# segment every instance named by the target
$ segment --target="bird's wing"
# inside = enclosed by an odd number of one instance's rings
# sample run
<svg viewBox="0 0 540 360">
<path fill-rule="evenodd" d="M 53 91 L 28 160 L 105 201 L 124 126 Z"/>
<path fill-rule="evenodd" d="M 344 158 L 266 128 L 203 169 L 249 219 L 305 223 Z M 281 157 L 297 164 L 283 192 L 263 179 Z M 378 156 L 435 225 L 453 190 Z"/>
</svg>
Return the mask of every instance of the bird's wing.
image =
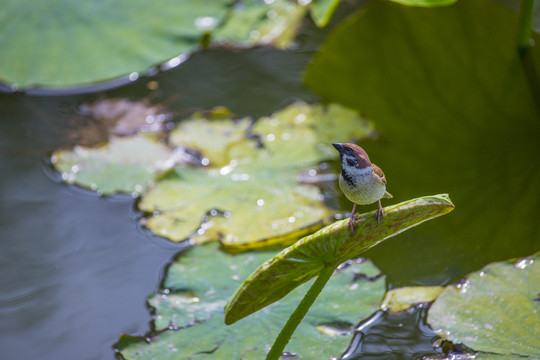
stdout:
<svg viewBox="0 0 540 360">
<path fill-rule="evenodd" d="M 374 174 L 377 175 L 384 184 L 387 182 L 384 174 L 382 170 L 377 165 L 373 164 L 372 165 L 372 166 L 374 170 Z M 385 191 L 385 193 L 383 196 L 383 198 L 391 198 L 393 197 L 389 192 Z"/>
<path fill-rule="evenodd" d="M 373 164 L 372 165 L 374 172 L 374 174 L 378 176 L 385 185 L 386 183 L 386 179 L 384 174 L 382 170 L 377 165 Z"/>
</svg>

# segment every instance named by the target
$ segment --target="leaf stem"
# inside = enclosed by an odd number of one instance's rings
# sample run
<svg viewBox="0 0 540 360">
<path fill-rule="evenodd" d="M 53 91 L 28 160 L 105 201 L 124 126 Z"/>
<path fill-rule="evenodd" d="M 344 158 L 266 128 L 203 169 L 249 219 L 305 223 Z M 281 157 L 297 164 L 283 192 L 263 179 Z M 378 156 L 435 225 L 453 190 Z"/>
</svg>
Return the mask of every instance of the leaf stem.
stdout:
<svg viewBox="0 0 540 360">
<path fill-rule="evenodd" d="M 520 51 L 525 51 L 531 44 L 532 25 L 533 21 L 534 9 L 536 0 L 522 0 L 520 12 L 519 28 L 518 37 L 518 47 Z"/>
<path fill-rule="evenodd" d="M 299 304 L 279 334 L 267 355 L 266 360 L 278 360 L 282 354 L 285 347 L 288 343 L 294 332 L 306 314 L 311 306 L 326 284 L 332 275 L 336 266 L 328 265 L 323 268 L 323 269 L 300 303 Z"/>
</svg>

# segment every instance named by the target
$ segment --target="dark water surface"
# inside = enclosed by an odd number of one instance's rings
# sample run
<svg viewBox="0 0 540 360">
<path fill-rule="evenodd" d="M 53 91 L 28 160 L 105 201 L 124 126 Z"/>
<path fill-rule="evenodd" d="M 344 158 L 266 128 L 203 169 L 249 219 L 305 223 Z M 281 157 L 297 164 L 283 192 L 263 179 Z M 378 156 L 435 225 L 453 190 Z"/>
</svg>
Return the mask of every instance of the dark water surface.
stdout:
<svg viewBox="0 0 540 360">
<path fill-rule="evenodd" d="M 60 109 L 54 107 L 66 99 L 58 98 L 42 99 L 0 96 L 0 175 L 0 270 L 0 350 L 2 359 L 113 359 L 111 347 L 120 333 L 145 333 L 150 316 L 145 306 L 145 296 L 158 287 L 163 267 L 177 250 L 165 241 L 151 237 L 138 230 L 131 197 L 99 198 L 93 193 L 65 186 L 47 176 L 42 160 L 47 151 L 62 144 L 66 139 L 51 134 L 66 125 Z M 41 119 L 36 117 L 34 111 L 39 111 Z M 44 101 L 50 106 L 42 106 Z"/>
</svg>

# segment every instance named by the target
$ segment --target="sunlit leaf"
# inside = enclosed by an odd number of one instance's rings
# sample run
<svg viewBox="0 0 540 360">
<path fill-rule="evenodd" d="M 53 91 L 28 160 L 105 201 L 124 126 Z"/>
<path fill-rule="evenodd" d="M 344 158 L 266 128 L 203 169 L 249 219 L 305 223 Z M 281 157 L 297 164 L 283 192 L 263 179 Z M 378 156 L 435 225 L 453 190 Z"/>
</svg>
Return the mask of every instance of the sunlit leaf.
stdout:
<svg viewBox="0 0 540 360">
<path fill-rule="evenodd" d="M 329 144 L 336 141 L 373 136 L 374 132 L 372 125 L 355 112 L 337 105 L 321 106 L 297 102 L 266 118 L 259 119 L 250 130 L 251 136 L 247 138 L 248 120 L 234 122 L 227 120 L 209 121 L 201 119 L 194 119 L 181 123 L 171 136 L 171 142 L 175 145 L 183 145 L 197 150 L 211 161 L 208 168 L 179 168 L 159 181 L 142 198 L 138 208 L 150 215 L 145 221 L 145 225 L 155 233 L 175 241 L 180 241 L 190 238 L 198 243 L 219 239 L 228 251 L 235 252 L 256 248 L 265 248 L 289 245 L 295 240 L 320 228 L 333 212 L 323 204 L 320 190 L 315 185 L 299 184 L 297 179 L 300 173 L 314 167 L 321 161 L 335 158 L 336 154 Z"/>
<path fill-rule="evenodd" d="M 152 337 L 149 343 L 143 341 L 135 342 L 129 337 L 121 337 L 129 341 L 121 341 L 117 347 L 125 359 L 194 359 L 211 357 L 218 359 L 262 359 L 294 308 L 303 296 L 310 283 L 305 284 L 281 301 L 239 323 L 229 326 L 224 325 L 223 307 L 213 305 L 222 304 L 245 277 L 272 254 L 268 252 L 260 253 L 249 253 L 232 256 L 216 251 L 217 244 L 210 244 L 192 249 L 171 266 L 165 285 L 170 293 L 152 295 L 150 302 L 155 308 L 157 329 L 171 328 Z M 377 310 L 385 288 L 384 277 L 370 261 L 356 261 L 350 263 L 335 274 L 328 283 L 323 294 L 319 297 L 287 347 L 287 351 L 297 354 L 304 359 L 317 360 L 338 356 L 346 349 L 351 337 L 341 335 L 350 333 L 353 324 Z M 189 293 L 198 298 L 197 303 L 176 302 L 179 292 Z M 321 332 L 317 329 L 337 329 L 338 323 L 341 328 L 339 335 L 329 336 L 330 331 Z M 200 312 L 201 308 L 212 309 L 204 313 Z M 171 329 L 188 325 L 175 331 Z"/>
<path fill-rule="evenodd" d="M 273 247 L 289 243 L 295 238 L 313 231 L 312 227 L 320 228 L 323 221 L 332 213 L 322 205 L 321 193 L 316 186 L 297 183 L 298 170 L 268 166 L 264 164 L 251 163 L 243 166 L 229 167 L 230 171 L 182 168 L 161 180 L 143 196 L 138 208 L 146 212 L 157 213 L 147 220 L 145 225 L 155 233 L 175 241 L 181 241 L 189 237 L 198 242 L 220 239 L 225 246 L 231 251 L 247 250 L 251 247 Z M 210 214 L 214 208 L 222 213 Z M 259 244 L 249 244 L 258 240 Z"/>
<path fill-rule="evenodd" d="M 222 119 L 212 120 L 196 116 L 189 120 L 179 123 L 171 133 L 169 139 L 171 144 L 177 146 L 184 146 L 196 150 L 205 156 L 210 162 L 206 165 L 215 166 L 224 166 L 228 164 L 233 160 L 237 162 L 246 157 L 250 157 L 255 148 L 255 142 L 246 139 L 248 129 L 250 125 L 250 119 L 242 119 L 237 121 L 233 121 L 229 119 Z"/>
<path fill-rule="evenodd" d="M 416 286 L 414 287 L 407 287 L 391 289 L 386 293 L 381 306 L 382 310 L 387 310 L 391 312 L 397 312 L 405 310 L 422 303 L 433 302 L 444 289 L 442 286 Z"/>
<path fill-rule="evenodd" d="M 159 0 L 151 2 L 139 0 L 99 1 L 83 2 L 76 0 L 64 0 L 32 3 L 13 0 L 1 0 L 0 5 L 1 20 L 0 28 L 0 80 L 16 89 L 38 86 L 53 87 L 72 87 L 110 80 L 127 75 L 134 79 L 152 67 L 174 59 L 166 67 L 175 66 L 209 40 L 237 46 L 269 45 L 284 49 L 290 46 L 308 8 L 291 1 L 281 0 L 269 2 L 250 0 L 234 2 L 227 0 L 208 0 L 197 2 L 186 0 Z"/>
<path fill-rule="evenodd" d="M 378 225 L 373 212 L 361 215 L 357 220 L 356 235 L 351 234 L 348 224 L 349 219 L 336 222 L 300 240 L 260 266 L 255 272 L 248 277 L 229 300 L 226 307 L 226 323 L 231 324 L 282 298 L 297 287 L 318 275 L 324 267 L 335 266 L 347 260 L 359 257 L 361 253 L 383 241 L 417 225 L 452 211 L 454 207 L 447 195 L 434 195 L 411 200 L 385 208 L 385 217 Z"/>
<path fill-rule="evenodd" d="M 326 26 L 339 3 L 340 3 L 340 0 L 312 0 L 310 8 L 310 14 L 317 26 L 322 27 Z"/>
<path fill-rule="evenodd" d="M 216 30 L 213 35 L 212 40 L 217 43 L 227 43 L 237 45 L 249 46 L 258 45 L 272 45 L 278 48 L 288 48 L 290 45 L 305 15 L 307 8 L 291 1 L 283 0 L 268 1 L 252 0 L 239 1 L 233 8 L 224 26 Z"/>
<path fill-rule="evenodd" d="M 110 79 L 146 70 L 153 65 L 161 63 L 181 54 L 191 52 L 199 46 L 199 40 L 203 33 L 209 30 L 204 24 L 209 23 L 216 25 L 226 14 L 230 0 L 208 0 L 200 3 L 187 0 L 159 0 L 150 2 L 133 0 L 103 1 L 89 1 L 67 0 L 36 2 L 12 0 L 2 0 L 0 7 L 2 14 L 0 25 L 0 79 L 5 82 L 17 84 L 20 88 L 35 85 L 58 86 L 72 86 Z"/>
<path fill-rule="evenodd" d="M 457 280 L 470 271 L 492 261 L 533 252 L 538 249 L 539 232 L 537 202 L 540 196 L 540 167 L 531 166 L 532 154 L 540 154 L 538 98 L 539 47 L 530 48 L 529 58 L 522 62 L 516 50 L 518 21 L 515 13 L 487 0 L 465 0 L 448 7 L 428 8 L 407 7 L 385 1 L 372 1 L 334 30 L 308 68 L 305 81 L 327 102 L 338 102 L 368 115 L 377 125 L 381 140 L 375 144 L 363 144 L 373 161 L 383 168 L 388 181 L 388 189 L 397 201 L 427 192 L 448 191 L 460 209 L 445 221 L 430 223 L 421 231 L 414 230 L 405 234 L 400 242 L 382 245 L 372 250 L 370 256 L 383 268 L 392 284 L 405 285 L 423 278 L 433 282 Z"/>
<path fill-rule="evenodd" d="M 137 135 L 132 137 L 111 137 L 109 143 L 100 147 L 92 148 L 76 146 L 72 149 L 58 150 L 53 153 L 51 160 L 54 166 L 61 174 L 62 180 L 69 184 L 74 184 L 89 188 L 102 194 L 107 195 L 117 192 L 132 193 L 137 195 L 144 191 L 153 180 L 157 174 L 174 165 L 172 161 L 172 151 L 154 137 L 143 135 Z"/>
<path fill-rule="evenodd" d="M 258 120 L 253 128 L 253 133 L 260 135 L 266 149 L 271 155 L 270 161 L 287 166 L 298 166 L 316 163 L 325 160 L 336 159 L 336 152 L 331 144 L 339 139 L 356 140 L 375 137 L 376 133 L 372 123 L 358 116 L 357 112 L 336 104 L 325 106 L 315 104 L 311 105 L 302 102 L 298 102 L 268 117 L 264 117 Z"/>
<path fill-rule="evenodd" d="M 154 325 L 156 330 L 162 330 L 171 326 L 175 328 L 187 327 L 199 321 L 207 320 L 216 314 L 222 314 L 226 299 L 243 280 L 261 263 L 275 255 L 277 251 L 253 252 L 236 255 L 228 255 L 218 250 L 218 244 L 214 243 L 190 249 L 168 267 L 166 277 L 163 285 L 165 290 L 160 293 L 152 294 L 149 298 L 149 303 L 155 310 Z"/>
<path fill-rule="evenodd" d="M 488 265 L 479 271 L 472 273 L 465 279 L 456 285 L 447 286 L 430 308 L 427 321 L 439 335 L 457 344 L 463 344 L 473 350 L 509 356 L 513 358 L 537 359 L 540 355 L 540 255 L 537 255 L 515 261 L 494 263 Z M 481 359 L 499 358 L 486 353 Z"/>
</svg>

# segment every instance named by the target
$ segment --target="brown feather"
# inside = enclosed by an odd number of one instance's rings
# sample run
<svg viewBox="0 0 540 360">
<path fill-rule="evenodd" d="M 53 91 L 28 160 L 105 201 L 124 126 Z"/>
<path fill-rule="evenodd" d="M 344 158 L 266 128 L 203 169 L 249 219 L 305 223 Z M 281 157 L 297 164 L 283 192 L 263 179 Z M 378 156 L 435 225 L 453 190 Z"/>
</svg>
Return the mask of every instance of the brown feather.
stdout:
<svg viewBox="0 0 540 360">
<path fill-rule="evenodd" d="M 349 148 L 354 151 L 354 156 L 356 159 L 358 163 L 357 168 L 362 169 L 367 167 L 371 165 L 371 162 L 368 155 L 364 149 L 359 146 L 355 144 L 349 143 L 344 143 L 343 146 Z"/>
<path fill-rule="evenodd" d="M 385 185 L 387 181 L 384 174 L 381 168 L 374 164 L 372 164 L 372 166 L 374 170 L 374 174 L 378 176 Z"/>
</svg>

